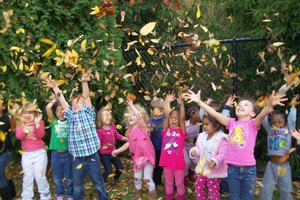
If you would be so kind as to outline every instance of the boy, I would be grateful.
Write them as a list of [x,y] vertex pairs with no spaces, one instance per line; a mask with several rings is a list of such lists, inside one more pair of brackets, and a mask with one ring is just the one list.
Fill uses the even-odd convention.
[[86,71],[82,69],[82,94],[73,99],[71,107],[70,107],[54,81],[50,79],[45,79],[45,86],[52,88],[57,98],[65,112],[64,117],[68,122],[69,134],[68,132],[69,151],[73,157],[72,169],[73,173],[73,188],[74,186],[73,197],[76,200],[84,200],[84,182],[86,173],[87,173],[98,193],[98,199],[105,200],[109,199],[106,189],[105,189],[100,166],[100,162],[98,152],[100,146],[100,142],[97,135],[95,120],[96,113],[92,106],[89,94],[88,82],[90,79],[91,70]]

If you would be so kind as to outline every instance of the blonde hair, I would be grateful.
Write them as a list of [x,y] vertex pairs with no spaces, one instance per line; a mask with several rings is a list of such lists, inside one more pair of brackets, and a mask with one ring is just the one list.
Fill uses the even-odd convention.
[[[141,114],[145,123],[148,124],[149,120],[149,117],[147,113],[145,108],[138,104],[134,104],[134,106]],[[131,111],[130,107],[127,107],[127,108],[124,114],[124,120],[126,124],[126,126],[129,128],[130,127],[128,123],[128,118],[130,114],[130,110]]]
[[96,126],[98,129],[102,127],[103,125],[103,121],[102,116],[101,116],[104,111],[106,111],[110,112],[110,114],[112,118],[111,122],[112,124],[114,120],[112,116],[111,109],[106,108],[108,107],[104,107],[102,108],[97,112],[96,125]]
[[150,104],[152,110],[154,108],[164,109],[164,101],[160,98],[156,98],[152,100]]

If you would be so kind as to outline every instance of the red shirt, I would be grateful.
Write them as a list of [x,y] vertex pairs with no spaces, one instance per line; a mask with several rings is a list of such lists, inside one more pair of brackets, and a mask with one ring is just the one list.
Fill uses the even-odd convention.
[[117,131],[114,124],[111,124],[109,129],[107,130],[103,128],[98,129],[97,131],[100,142],[100,154],[111,154],[111,153],[115,148],[115,139],[120,140],[124,139],[123,138],[123,136],[117,132]]

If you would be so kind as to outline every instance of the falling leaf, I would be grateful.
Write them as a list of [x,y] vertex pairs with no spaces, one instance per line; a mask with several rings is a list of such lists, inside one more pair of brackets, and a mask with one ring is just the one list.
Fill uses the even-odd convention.
[[261,22],[271,22],[271,19],[265,19]]
[[208,30],[205,26],[200,25],[200,26],[205,33],[209,31]]
[[128,93],[127,96],[128,99],[132,101],[135,101],[136,100],[136,96],[134,94],[130,93]]
[[23,153],[23,151],[22,150],[18,150],[18,152],[21,156]]
[[150,101],[151,99],[151,97],[150,97],[146,95],[145,94],[144,98],[146,101]]
[[81,169],[83,165],[81,162],[80,164],[76,166],[76,169]]
[[278,47],[284,45],[284,43],[282,42],[276,42],[272,44],[274,47]]
[[212,82],[211,83],[212,87],[215,92],[217,89],[216,85]]
[[[2,131],[0,131],[0,141],[3,142],[6,140],[6,133],[5,133]],[[3,122],[2,121],[2,123],[3,123]]]
[[289,63],[290,63],[294,62],[297,56],[298,55],[294,55],[290,57],[292,58],[289,59]]
[[165,87],[169,84],[167,82],[163,82],[161,85],[164,87]]
[[84,53],[86,51],[86,47],[87,39],[84,39],[81,43],[81,48]]
[[118,129],[118,130],[122,129],[122,125],[118,124],[117,126],[116,124],[116,129]]
[[156,22],[150,22],[145,25],[140,29],[140,33],[142,36],[146,36],[147,35],[151,32],[152,32],[156,25]]
[[52,40],[45,38],[41,38],[40,41],[42,43],[50,45],[54,45],[54,42]]
[[197,5],[197,8],[196,17],[198,20],[201,16],[200,5]]
[[114,173],[110,173],[112,174],[109,174],[108,178],[112,178],[116,176],[116,174]]

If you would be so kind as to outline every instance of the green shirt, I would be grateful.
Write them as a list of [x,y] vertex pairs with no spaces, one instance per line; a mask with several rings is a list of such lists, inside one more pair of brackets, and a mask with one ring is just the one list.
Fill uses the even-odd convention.
[[61,121],[63,120],[60,120],[55,117],[50,123],[51,131],[51,137],[49,150],[68,150],[68,125],[67,120]]

